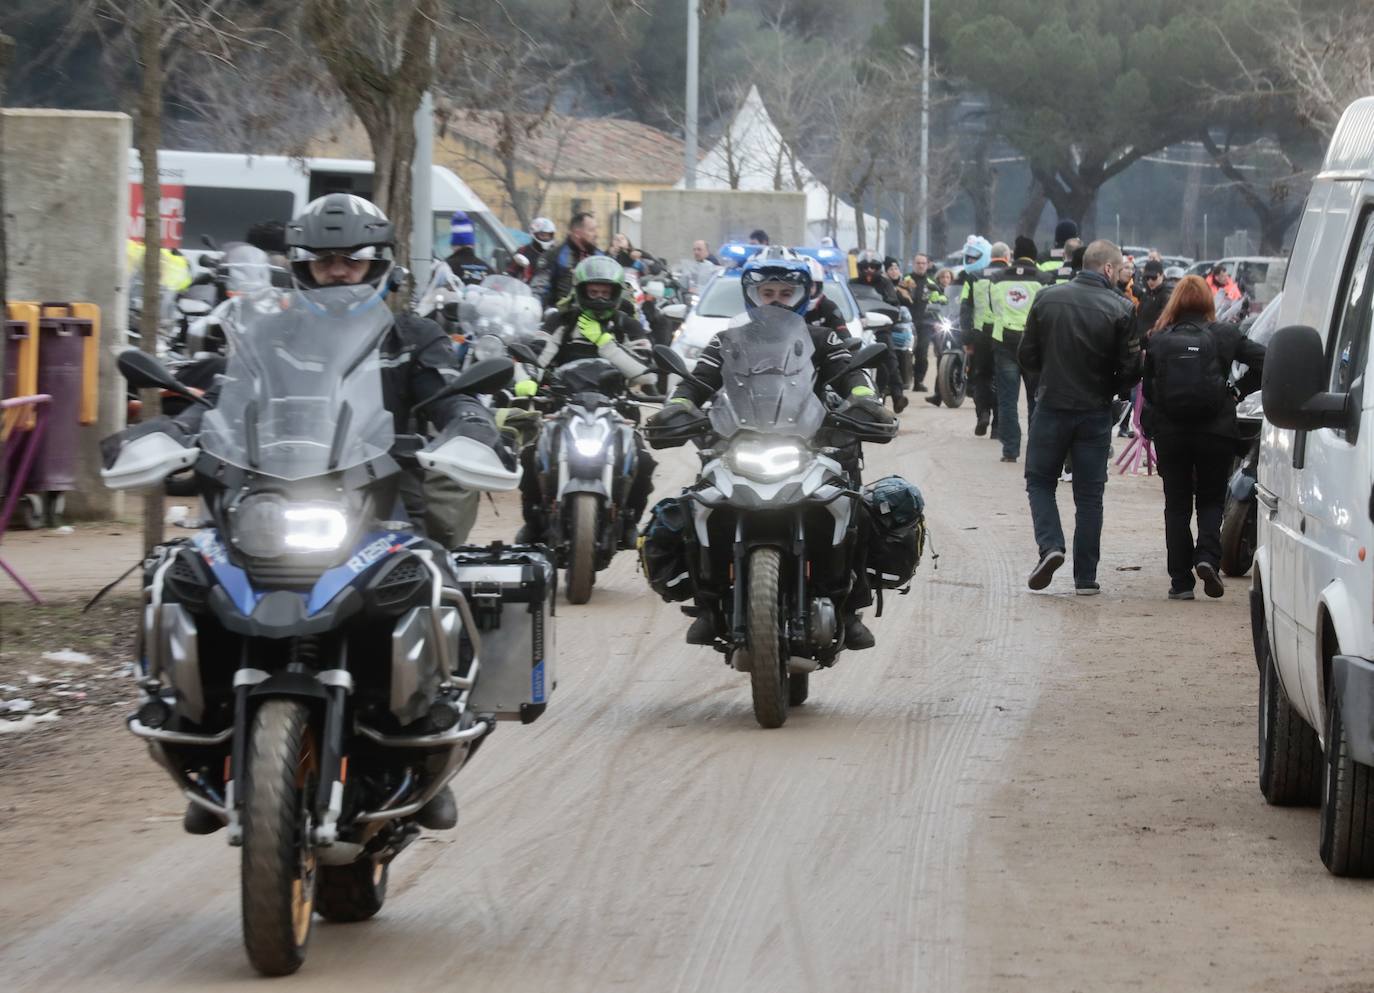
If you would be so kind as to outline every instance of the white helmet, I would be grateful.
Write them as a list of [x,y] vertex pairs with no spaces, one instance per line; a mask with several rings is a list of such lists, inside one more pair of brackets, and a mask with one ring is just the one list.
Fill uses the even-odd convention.
[[[534,218],[530,225],[530,232],[535,242],[541,245],[549,245],[553,240],[556,233],[555,224],[548,218],[543,216]],[[540,235],[547,235],[547,238],[541,238]]]

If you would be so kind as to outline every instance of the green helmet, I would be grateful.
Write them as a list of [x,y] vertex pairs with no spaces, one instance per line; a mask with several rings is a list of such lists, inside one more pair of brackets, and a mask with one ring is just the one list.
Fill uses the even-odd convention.
[[[575,267],[573,274],[573,285],[575,300],[579,308],[601,316],[614,312],[619,305],[623,290],[624,273],[622,268],[613,258],[599,255],[586,258]],[[586,295],[585,288],[593,283],[609,285],[612,294],[608,300],[592,300]]]

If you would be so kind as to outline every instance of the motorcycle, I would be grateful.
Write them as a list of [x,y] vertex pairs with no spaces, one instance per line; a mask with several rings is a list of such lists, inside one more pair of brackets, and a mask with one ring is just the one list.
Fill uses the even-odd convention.
[[936,357],[936,390],[941,401],[949,407],[959,407],[964,401],[967,394],[967,357],[963,347],[958,329],[950,319],[942,316],[935,323],[932,335],[932,344]]
[[[193,467],[210,525],[193,536],[158,546],[147,556],[136,675],[140,705],[126,723],[208,821],[195,834],[224,828],[229,845],[240,847],[243,938],[251,964],[266,975],[292,974],[303,963],[315,913],[332,921],[360,921],[378,913],[386,897],[389,865],[421,832],[416,817],[462,768],[512,707],[492,697],[522,667],[474,624],[486,602],[465,597],[457,558],[394,520],[403,458],[476,490],[514,490],[520,477],[489,448],[471,439],[441,434],[435,441],[393,435],[394,415],[383,406],[378,347],[392,313],[369,286],[336,286],[293,293],[284,309],[242,309],[242,320],[229,325],[230,354],[217,405],[207,411],[192,448],[159,431],[130,440],[102,476],[112,489],[147,489],[180,469]],[[119,368],[135,387],[164,389],[205,404],[152,357],[131,349],[119,356]],[[510,380],[510,362],[477,365],[455,379],[443,393],[486,393]],[[548,692],[541,663],[534,685]],[[527,657],[519,685],[531,686]]]
[[[681,426],[649,431],[648,440],[654,448],[701,444],[699,480],[678,498],[686,513],[686,566],[695,589],[718,599],[716,647],[736,671],[749,673],[755,720],[771,729],[784,724],[790,707],[806,701],[812,671],[833,665],[845,645],[840,606],[850,591],[861,533],[861,493],[839,459],[841,449],[818,441],[890,441],[896,434],[896,423],[879,424],[830,410],[815,393],[814,347],[803,319],[789,312],[765,306],[748,324],[721,332],[722,386],[710,402],[708,413]],[[833,381],[880,361],[888,346],[875,342],[859,348]],[[661,366],[705,390],[680,355],[659,345],[654,354]]]
[[554,412],[546,416],[535,446],[535,463],[544,500],[545,544],[553,550],[556,565],[565,569],[568,602],[579,605],[589,601],[597,572],[607,568],[621,543],[625,502],[640,463],[635,434],[639,418],[637,402],[629,398],[625,375],[606,359],[590,358],[569,362],[546,373],[547,398]]
[[1233,577],[1245,576],[1253,564],[1257,540],[1257,524],[1258,504],[1256,492],[1263,420],[1262,393],[1257,391],[1244,398],[1236,407],[1237,426],[1246,449],[1230,479],[1225,496],[1221,532],[1221,553],[1220,568],[1225,575]]

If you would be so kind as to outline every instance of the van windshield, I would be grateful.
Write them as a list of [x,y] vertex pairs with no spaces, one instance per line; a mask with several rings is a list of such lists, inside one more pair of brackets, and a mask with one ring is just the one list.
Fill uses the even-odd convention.
[[[475,235],[475,251],[478,258],[492,266],[497,272],[504,271],[510,257],[506,239],[498,234],[494,226],[500,223],[489,212],[468,211],[468,217],[472,221]],[[433,231],[434,259],[446,259],[452,252],[450,245],[450,226],[451,212],[437,212],[433,213]]]

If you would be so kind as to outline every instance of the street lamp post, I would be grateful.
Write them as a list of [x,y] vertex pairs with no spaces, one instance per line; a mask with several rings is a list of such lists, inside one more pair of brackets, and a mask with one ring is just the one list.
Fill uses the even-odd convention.
[[696,189],[697,152],[699,43],[699,0],[687,0],[687,30],[685,120],[684,139],[685,173],[684,180],[686,189]]
[[929,93],[930,71],[929,64],[930,42],[930,0],[924,0],[923,11],[921,131],[920,172],[919,184],[920,200],[919,240],[918,250],[929,253],[931,249],[929,243],[928,173],[929,157]]

